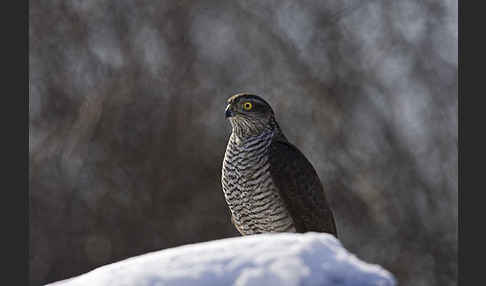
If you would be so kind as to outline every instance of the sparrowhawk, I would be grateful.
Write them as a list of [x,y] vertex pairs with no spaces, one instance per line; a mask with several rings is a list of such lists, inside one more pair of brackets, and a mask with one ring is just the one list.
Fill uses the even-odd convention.
[[224,157],[222,169],[222,187],[226,201],[229,207],[233,224],[242,235],[246,235],[269,232],[305,232],[310,231],[330,233],[337,237],[337,233],[333,214],[326,199],[322,184],[312,165],[300,151],[286,139],[275,119],[273,110],[265,100],[256,95],[242,93],[230,97],[224,114],[231,121],[232,131]]

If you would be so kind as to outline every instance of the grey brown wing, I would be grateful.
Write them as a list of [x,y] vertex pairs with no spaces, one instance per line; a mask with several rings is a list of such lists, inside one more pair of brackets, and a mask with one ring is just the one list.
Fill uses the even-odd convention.
[[274,183],[278,189],[294,221],[297,232],[305,232],[310,231],[330,233],[337,237],[337,233],[333,214],[327,202],[321,182],[315,170],[311,164],[299,150],[288,142],[275,141],[270,144],[270,172]]

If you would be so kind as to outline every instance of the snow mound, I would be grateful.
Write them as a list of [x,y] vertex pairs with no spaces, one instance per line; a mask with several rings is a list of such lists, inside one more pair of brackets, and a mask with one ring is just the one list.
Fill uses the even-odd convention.
[[216,286],[221,285],[359,285],[395,285],[396,281],[390,273],[379,266],[363,262],[343,248],[339,241],[331,235],[320,233],[297,234],[293,233],[280,233],[278,234],[263,234],[223,239],[171,248],[142,255],[104,266],[79,276],[51,284],[56,286],[99,285],[206,285]]

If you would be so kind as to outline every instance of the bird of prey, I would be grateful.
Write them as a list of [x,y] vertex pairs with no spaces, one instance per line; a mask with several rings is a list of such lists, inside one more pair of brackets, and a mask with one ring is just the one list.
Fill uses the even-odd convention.
[[224,157],[222,169],[222,189],[231,214],[231,219],[237,230],[243,235],[247,235],[271,232],[306,232],[310,231],[330,233],[337,237],[337,233],[333,214],[327,202],[321,181],[312,165],[300,151],[286,139],[275,119],[273,110],[265,100],[256,95],[241,93],[229,98],[225,113],[231,124],[232,130]]

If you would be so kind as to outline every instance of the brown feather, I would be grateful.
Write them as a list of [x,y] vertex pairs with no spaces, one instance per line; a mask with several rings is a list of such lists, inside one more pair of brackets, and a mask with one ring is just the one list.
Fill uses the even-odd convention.
[[320,180],[315,170],[311,164],[301,152],[294,146],[284,139],[280,141],[277,136],[272,142],[270,146],[270,170],[272,178],[286,204],[288,209],[291,214],[294,221],[297,232],[306,232],[310,231],[330,233],[337,237],[337,232],[332,211],[329,206]]

